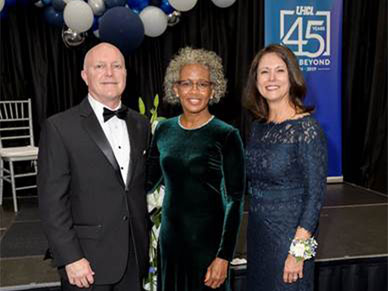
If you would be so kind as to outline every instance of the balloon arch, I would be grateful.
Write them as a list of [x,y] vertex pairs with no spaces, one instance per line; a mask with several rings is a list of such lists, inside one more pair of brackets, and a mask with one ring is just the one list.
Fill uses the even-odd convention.
[[[115,44],[124,51],[129,52],[133,52],[142,43],[144,36],[151,37],[157,37],[163,34],[169,26],[173,26],[179,23],[182,13],[191,10],[196,5],[198,0],[85,0],[39,0],[33,4],[43,9],[43,18],[51,25],[62,28],[62,37],[63,41],[67,47],[73,47],[82,44],[87,36],[87,32],[92,32],[95,36],[103,41],[107,41]],[[6,17],[8,7],[21,3],[25,3],[29,0],[0,0],[0,19]],[[217,6],[221,8],[225,8],[230,6],[237,0],[210,0]]]

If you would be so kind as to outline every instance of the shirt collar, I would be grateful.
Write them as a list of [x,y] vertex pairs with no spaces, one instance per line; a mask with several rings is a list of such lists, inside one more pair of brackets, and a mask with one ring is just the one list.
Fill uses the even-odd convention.
[[[104,107],[110,110],[112,110],[112,109],[109,108],[94,98],[89,94],[88,95],[88,99],[91,106],[100,123],[104,123],[103,114]],[[113,109],[114,110],[116,110],[120,108],[121,106],[121,100],[117,107]]]

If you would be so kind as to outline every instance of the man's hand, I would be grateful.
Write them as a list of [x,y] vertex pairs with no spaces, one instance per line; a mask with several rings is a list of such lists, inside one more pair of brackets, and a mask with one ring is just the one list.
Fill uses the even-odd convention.
[[289,254],[285,262],[283,277],[283,281],[286,283],[291,283],[295,282],[299,279],[303,278],[303,268],[304,262],[303,260],[298,262],[297,261],[295,257]]
[[75,285],[80,288],[89,288],[90,285],[94,283],[94,279],[93,275],[95,274],[92,270],[88,261],[84,258],[69,264],[65,266],[65,268],[68,278],[70,284]]
[[228,263],[228,261],[217,257],[213,261],[208,268],[207,271],[204,282],[206,286],[213,288],[213,289],[218,288],[222,285],[227,277]]

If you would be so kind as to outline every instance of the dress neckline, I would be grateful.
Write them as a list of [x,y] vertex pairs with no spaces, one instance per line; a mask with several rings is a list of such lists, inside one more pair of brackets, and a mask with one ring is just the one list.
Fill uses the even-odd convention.
[[280,122],[275,122],[271,121],[267,122],[262,122],[266,125],[273,125],[273,126],[277,125],[281,125],[286,123],[299,121],[304,119],[308,117],[311,117],[311,114],[306,114],[302,116],[297,118],[292,118],[286,119]]
[[180,118],[181,120],[181,115],[179,115],[177,119],[178,120],[178,124],[180,128],[187,131],[191,131],[203,128],[204,127],[208,124],[213,120],[215,116],[213,115],[211,115],[211,116],[207,121],[200,125],[196,127],[192,128],[188,128],[183,126],[181,123]]

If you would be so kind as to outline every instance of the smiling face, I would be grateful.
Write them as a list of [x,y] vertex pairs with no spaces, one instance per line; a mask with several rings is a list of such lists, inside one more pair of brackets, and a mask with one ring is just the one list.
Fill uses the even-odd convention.
[[212,95],[213,95],[213,91],[210,79],[210,75],[209,71],[206,66],[198,64],[189,64],[182,67],[180,71],[180,78],[178,82],[173,86],[174,91],[179,98],[184,114],[208,114],[208,107],[209,101]]
[[275,102],[283,100],[285,98],[289,100],[290,85],[288,69],[286,63],[275,53],[266,53],[261,59],[258,66],[257,70],[257,74],[256,85],[261,95],[265,98],[267,102]]
[[84,68],[81,75],[88,87],[89,93],[91,96],[100,102],[110,107],[113,104],[118,104],[126,85],[126,71],[124,58],[119,50],[115,47],[111,45],[103,43],[91,49],[85,57]]

